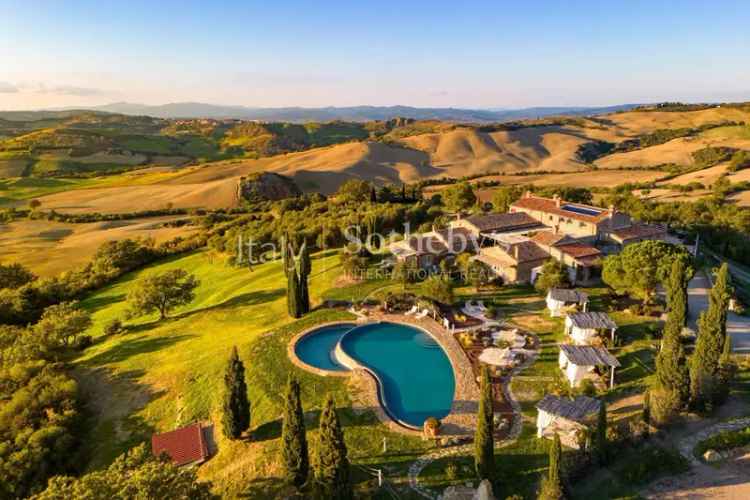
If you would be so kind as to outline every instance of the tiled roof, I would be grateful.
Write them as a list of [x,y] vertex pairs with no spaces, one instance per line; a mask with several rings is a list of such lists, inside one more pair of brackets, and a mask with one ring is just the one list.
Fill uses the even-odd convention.
[[640,223],[636,223],[628,227],[615,230],[610,233],[623,241],[640,238],[647,238],[666,234],[666,228],[659,225],[652,225]]
[[537,220],[525,213],[520,212],[518,213],[505,213],[478,215],[471,216],[465,219],[476,227],[481,232],[500,232],[539,226],[541,224]]
[[617,328],[617,324],[604,312],[579,312],[567,314],[570,320],[572,325],[578,328],[585,329],[610,329]]
[[448,246],[452,253],[460,253],[464,251],[476,249],[476,240],[472,232],[464,228],[459,227],[440,230],[435,232]]
[[542,245],[549,246],[554,246],[560,243],[564,243],[573,240],[568,236],[561,233],[555,233],[551,231],[540,231],[531,238],[535,242]]
[[599,400],[585,396],[579,396],[574,399],[556,396],[548,394],[536,405],[537,409],[546,413],[573,421],[581,423],[585,422],[588,418],[599,412],[601,404]]
[[178,466],[205,460],[208,456],[208,451],[202,428],[198,422],[184,427],[161,434],[156,434],[152,436],[152,452],[154,456],[158,456],[165,452],[173,461]]
[[[607,219],[610,214],[609,210],[588,205],[563,201],[560,201],[560,206],[558,206],[557,201],[553,199],[532,196],[528,196],[520,199],[511,205],[511,207],[522,208],[549,213],[576,220],[587,222],[597,223]],[[596,211],[597,215],[588,215],[584,213],[572,211],[576,209],[583,211]],[[569,207],[568,211],[563,207]]]
[[[517,244],[518,249],[518,262],[525,262],[539,260],[548,258],[550,256],[547,252],[532,241],[529,241]],[[515,252],[512,248],[510,252]]]
[[[507,265],[514,265],[521,263],[547,259],[549,254],[533,242],[529,240],[521,242],[506,247],[498,246],[488,247],[481,249],[481,254],[489,257]],[[518,256],[516,259],[516,248],[518,251]]]
[[620,363],[615,357],[611,355],[607,349],[603,347],[570,345],[561,343],[560,348],[569,362],[579,366],[593,366],[602,365],[614,367],[619,367]]
[[561,302],[570,303],[582,303],[588,301],[588,296],[585,292],[581,292],[577,290],[569,289],[551,288],[548,293],[551,299]]
[[412,250],[418,253],[442,254],[448,251],[448,249],[444,243],[437,237],[433,235],[416,235],[410,237],[407,241],[407,243]]
[[590,245],[579,243],[573,243],[571,244],[560,245],[558,248],[564,253],[574,258],[592,257],[601,255],[601,252],[596,248]]

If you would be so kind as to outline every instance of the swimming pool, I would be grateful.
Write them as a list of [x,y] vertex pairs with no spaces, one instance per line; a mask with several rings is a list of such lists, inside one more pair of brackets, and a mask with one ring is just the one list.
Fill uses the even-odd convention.
[[325,369],[320,363],[335,363],[341,370],[341,365],[329,356],[335,331],[341,332],[338,342],[342,351],[374,374],[379,384],[381,404],[389,415],[398,422],[414,427],[421,427],[428,417],[444,418],[450,413],[455,390],[455,380],[453,370],[448,357],[441,347],[431,336],[420,329],[404,324],[383,322],[369,324],[353,328],[349,325],[335,330],[331,327],[324,327],[303,337],[297,345],[304,343],[303,349],[295,348],[295,352],[301,360],[308,364]]
[[356,325],[348,323],[341,323],[322,327],[311,332],[300,339],[294,346],[295,352],[299,359],[310,365],[323,370],[334,371],[347,371],[348,369],[336,361],[333,354],[336,346],[343,335],[352,329]]

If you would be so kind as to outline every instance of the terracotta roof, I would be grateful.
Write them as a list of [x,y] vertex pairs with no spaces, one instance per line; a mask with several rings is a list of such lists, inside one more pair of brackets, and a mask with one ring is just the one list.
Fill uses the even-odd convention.
[[579,396],[573,399],[547,394],[536,406],[537,409],[546,413],[580,423],[584,423],[587,419],[593,415],[598,414],[601,404],[599,400],[585,396]]
[[527,214],[522,212],[516,213],[504,213],[477,215],[471,216],[465,219],[477,228],[481,232],[500,232],[540,226],[540,222]]
[[560,243],[564,243],[571,240],[570,236],[560,233],[555,233],[551,231],[541,231],[530,238],[535,242],[542,245],[549,246],[554,246]]
[[520,199],[511,205],[511,207],[522,208],[554,214],[564,217],[581,221],[588,222],[597,223],[607,219],[610,214],[610,210],[588,205],[569,202],[561,200],[559,207],[557,201],[553,199],[532,196],[528,196]]
[[601,252],[596,248],[590,245],[578,243],[569,244],[561,245],[558,248],[564,253],[574,258],[592,257],[601,255]]
[[616,367],[620,366],[619,361],[613,356],[609,352],[606,348],[602,347],[586,346],[582,346],[565,344],[561,344],[560,348],[569,362],[579,366],[593,366],[602,365]]
[[[507,265],[514,265],[521,263],[546,259],[550,256],[546,251],[531,241],[527,240],[504,247],[500,246],[486,247],[481,250],[481,254],[490,258],[494,259]],[[518,256],[516,259],[516,248],[518,251]]]
[[640,223],[636,223],[628,227],[615,230],[610,233],[623,241],[640,238],[647,238],[655,236],[664,235],[667,229],[659,225],[652,225]]
[[154,456],[158,456],[165,452],[173,461],[178,466],[205,460],[208,456],[208,451],[206,442],[204,438],[202,428],[198,422],[184,427],[161,434],[156,434],[152,436],[152,452]]

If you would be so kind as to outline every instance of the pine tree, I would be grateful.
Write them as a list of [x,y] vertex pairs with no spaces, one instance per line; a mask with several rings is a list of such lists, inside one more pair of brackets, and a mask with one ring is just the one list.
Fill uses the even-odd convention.
[[562,466],[561,462],[562,456],[562,450],[559,435],[555,434],[550,446],[549,457],[549,463],[548,476],[544,479],[539,497],[540,500],[558,500],[564,498],[561,480],[561,472]]
[[604,465],[607,461],[608,455],[607,430],[607,411],[605,402],[602,400],[600,403],[600,407],[595,437],[594,447],[599,463]]
[[241,434],[249,428],[250,422],[250,405],[247,395],[247,387],[245,381],[245,372],[244,365],[240,358],[236,347],[233,347],[226,369],[224,378],[225,384],[225,390],[223,404],[223,431],[225,436],[230,439],[235,439],[239,438]]
[[354,498],[350,478],[350,467],[344,437],[336,411],[334,397],[329,394],[320,418],[319,435],[319,442],[317,450],[317,464],[316,477],[321,497],[336,500],[348,500]]
[[306,483],[309,472],[309,459],[304,418],[301,402],[299,383],[290,376],[287,386],[282,426],[282,455],[285,479],[299,490]]
[[474,445],[474,452],[475,470],[477,475],[480,480],[484,479],[493,480],[495,467],[494,458],[494,444],[493,435],[494,417],[492,391],[492,387],[490,383],[489,370],[487,366],[482,366],[481,375],[480,392],[480,396]]
[[707,309],[700,314],[698,325],[698,337],[693,355],[690,361],[691,402],[697,409],[705,409],[707,404],[712,404],[718,397],[717,390],[719,386],[719,361],[725,343],[727,311],[731,294],[730,289],[728,267],[726,263],[721,266],[717,274],[716,281],[709,295],[709,304]]

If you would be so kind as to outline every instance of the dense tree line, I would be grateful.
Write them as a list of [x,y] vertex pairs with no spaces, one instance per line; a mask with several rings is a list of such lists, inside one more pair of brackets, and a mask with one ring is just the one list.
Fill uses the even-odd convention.
[[48,307],[37,324],[25,328],[0,325],[0,479],[0,498],[22,498],[43,488],[48,477],[54,474],[70,472],[75,463],[78,432],[81,421],[79,393],[77,383],[68,375],[65,363],[57,362],[59,356],[90,324],[89,315],[68,302]]
[[[12,324],[23,325],[35,322],[40,318],[45,308],[63,302],[79,299],[86,293],[112,282],[124,274],[168,256],[192,250],[203,246],[204,240],[199,236],[187,238],[176,238],[156,246],[153,240],[145,239],[111,241],[104,244],[98,249],[91,262],[79,269],[68,271],[54,277],[42,279],[31,279],[30,275],[19,270],[18,266],[3,266],[0,270],[0,274],[6,275],[15,274],[14,282],[0,281],[0,324]],[[21,286],[7,286],[23,282]]]
[[674,228],[681,229],[700,235],[702,244],[707,245],[724,256],[750,266],[750,210],[728,203],[720,199],[703,199],[692,202],[655,202],[638,198],[630,194],[630,186],[625,185],[616,192],[604,198],[604,204],[613,204],[619,209],[642,221],[668,224]]

